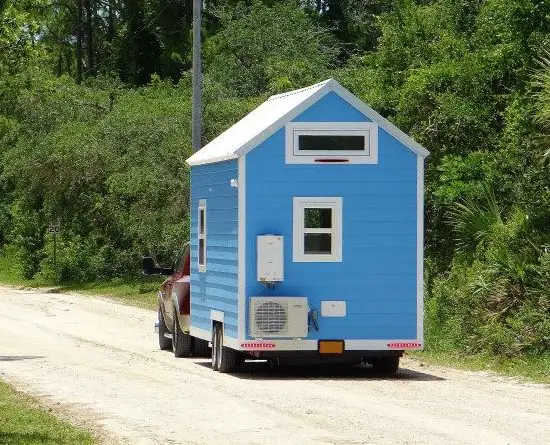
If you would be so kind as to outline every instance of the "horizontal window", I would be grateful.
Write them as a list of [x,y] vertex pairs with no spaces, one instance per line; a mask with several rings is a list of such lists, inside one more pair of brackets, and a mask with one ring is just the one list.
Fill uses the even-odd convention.
[[309,151],[334,151],[338,152],[349,151],[365,151],[367,147],[365,135],[354,136],[352,135],[298,135],[298,152]]
[[356,123],[344,122],[340,123],[332,122],[306,122],[304,123],[289,123],[286,127],[286,145],[285,150],[287,163],[317,163],[321,164],[332,163],[377,163],[377,125],[370,122],[360,122]]

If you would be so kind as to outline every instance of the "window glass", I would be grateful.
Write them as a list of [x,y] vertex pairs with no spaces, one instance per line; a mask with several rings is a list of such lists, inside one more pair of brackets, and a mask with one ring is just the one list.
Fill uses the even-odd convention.
[[304,218],[305,224],[305,228],[332,228],[332,208],[304,208],[305,213]]
[[205,263],[204,259],[205,255],[205,242],[204,238],[200,238],[199,241],[199,265],[204,265]]
[[199,200],[198,217],[198,258],[199,272],[206,272],[206,238],[207,234],[206,217],[206,200]]
[[200,209],[199,212],[199,232],[200,234],[204,234],[205,233],[204,220],[204,209]]
[[306,233],[304,236],[304,254],[318,255],[321,254],[332,254],[332,233]]
[[300,135],[298,138],[299,143],[298,143],[300,151],[365,151],[365,137],[360,135]]

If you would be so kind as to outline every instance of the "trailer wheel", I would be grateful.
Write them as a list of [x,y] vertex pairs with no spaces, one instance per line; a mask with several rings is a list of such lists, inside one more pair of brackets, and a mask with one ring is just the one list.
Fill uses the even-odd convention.
[[194,337],[193,340],[193,356],[196,357],[207,357],[209,356],[208,349],[209,349],[208,345],[208,341],[198,338]]
[[170,334],[170,333],[165,323],[161,308],[159,305],[158,314],[158,334],[159,346],[161,350],[168,350],[172,349],[172,339],[165,336],[165,334]]
[[219,365],[219,350],[218,346],[219,340],[219,334],[220,330],[217,323],[216,322],[213,326],[212,331],[212,352],[211,357],[212,369],[217,372]]
[[217,344],[218,350],[218,371],[222,373],[230,373],[234,371],[237,366],[238,354],[236,350],[223,346],[223,330],[220,324],[217,327],[219,335],[219,339]]
[[400,359],[398,356],[393,357],[392,355],[388,357],[382,357],[375,359],[371,362],[374,370],[376,373],[381,374],[388,375],[396,373],[399,367],[399,363]]
[[177,316],[177,313],[174,309],[174,325],[172,335],[173,336],[172,343],[172,347],[175,357],[188,357],[191,355],[192,343],[192,338],[189,334],[185,333],[181,330]]

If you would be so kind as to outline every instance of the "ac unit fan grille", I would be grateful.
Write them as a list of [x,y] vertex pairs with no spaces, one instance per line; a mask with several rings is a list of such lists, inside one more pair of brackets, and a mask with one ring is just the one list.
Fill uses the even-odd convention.
[[257,329],[265,334],[276,334],[281,332],[285,329],[287,322],[287,308],[278,302],[268,301],[260,304],[256,307],[255,322]]

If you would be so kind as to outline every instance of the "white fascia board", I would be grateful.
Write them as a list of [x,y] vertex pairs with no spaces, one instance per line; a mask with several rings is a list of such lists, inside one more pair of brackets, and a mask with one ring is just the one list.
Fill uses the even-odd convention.
[[341,97],[357,109],[368,117],[391,135],[408,147],[417,154],[425,158],[430,154],[429,151],[389,121],[348,91],[337,82],[333,80],[327,84],[327,85]]
[[199,162],[189,162],[189,160],[186,160],[186,163],[190,166],[195,166],[200,165],[211,164],[236,159],[239,157],[235,154],[231,154],[226,156],[216,158],[206,159]]

